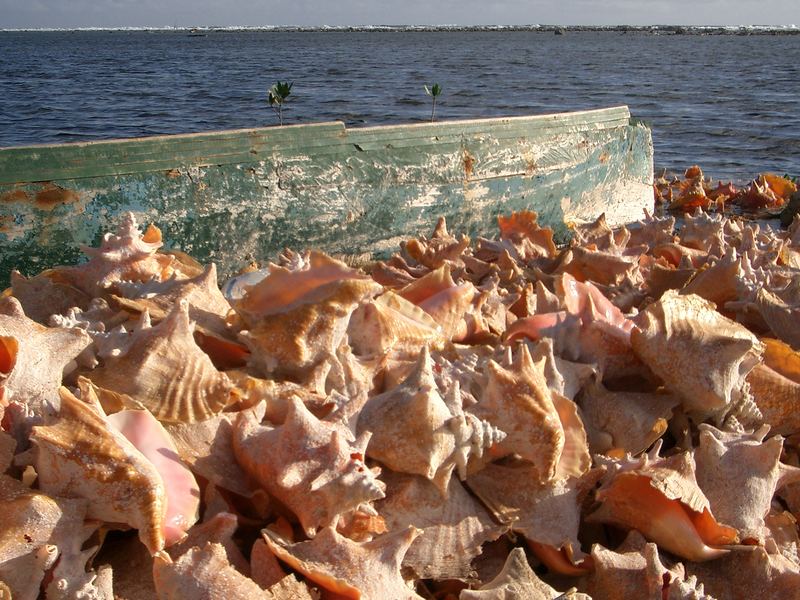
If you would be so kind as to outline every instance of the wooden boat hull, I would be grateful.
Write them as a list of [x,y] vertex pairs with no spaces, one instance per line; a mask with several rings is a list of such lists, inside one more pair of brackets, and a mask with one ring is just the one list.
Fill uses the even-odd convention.
[[204,262],[216,262],[223,277],[253,260],[268,260],[285,247],[318,249],[337,254],[382,254],[396,248],[399,241],[431,229],[435,217],[445,215],[452,230],[471,234],[494,233],[497,214],[528,208],[538,211],[542,223],[552,226],[562,239],[569,233],[564,223],[592,219],[604,211],[611,223],[640,218],[643,208],[652,206],[652,140],[649,128],[631,119],[627,106],[575,113],[348,129],[340,122],[70,144],[0,149],[0,277],[6,282],[13,267],[27,274],[58,264],[73,263],[80,258],[80,244],[97,244],[103,231],[113,230],[120,214],[132,210],[143,222],[154,222],[162,229],[167,247],[182,249]]

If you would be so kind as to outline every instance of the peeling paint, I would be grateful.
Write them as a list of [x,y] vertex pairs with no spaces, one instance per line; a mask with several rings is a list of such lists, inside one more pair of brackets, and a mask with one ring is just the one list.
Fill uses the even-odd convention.
[[63,204],[74,203],[78,201],[80,197],[78,193],[72,190],[49,184],[36,193],[34,200],[37,207],[44,210],[52,210],[57,204]]
[[[214,161],[213,135],[199,154],[212,165],[182,164],[168,153],[164,141],[138,140],[136,144],[153,144],[152,168],[125,174],[106,162],[81,166],[81,177],[52,180],[49,206],[45,211],[34,200],[46,187],[38,183],[0,184],[0,281],[15,267],[29,273],[57,264],[70,263],[80,258],[79,244],[96,245],[104,232],[114,228],[122,212],[130,210],[161,227],[167,247],[179,247],[205,262],[216,261],[222,278],[254,260],[267,261],[285,247],[313,247],[337,254],[385,253],[396,248],[399,241],[430,231],[436,216],[445,215],[452,230],[472,234],[493,234],[498,213],[530,208],[539,212],[541,223],[553,226],[562,239],[567,233],[563,220],[593,218],[604,209],[612,222],[639,218],[643,207],[652,204],[652,141],[647,127],[628,124],[627,111],[612,109],[585,117],[567,114],[547,122],[564,122],[564,128],[543,127],[541,117],[346,130],[342,127],[310,125],[292,128],[292,144],[284,144],[289,131],[265,131],[263,136],[284,136],[272,146],[263,143],[257,156],[249,152],[253,143],[248,141],[239,162]],[[40,149],[0,149],[0,181],[17,178],[3,165],[28,165]],[[55,148],[52,153],[62,152],[65,172],[74,172],[76,161],[67,160],[67,149]],[[105,156],[113,156],[112,145],[106,145]],[[90,166],[105,175],[92,176]],[[40,164],[36,169],[59,171]]]
[[0,195],[0,203],[13,202],[23,203],[28,202],[29,199],[27,194],[24,190],[16,189],[12,189]]

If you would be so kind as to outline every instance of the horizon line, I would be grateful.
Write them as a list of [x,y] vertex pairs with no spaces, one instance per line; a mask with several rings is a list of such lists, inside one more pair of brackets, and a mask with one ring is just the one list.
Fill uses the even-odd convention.
[[798,30],[798,25],[794,24],[779,25],[759,24],[729,24],[695,25],[658,23],[633,25],[624,23],[600,25],[556,24],[533,23],[529,24],[491,24],[469,25],[447,24],[398,24],[316,25],[163,25],[149,26],[123,25],[60,27],[0,27],[1,32],[27,32],[84,31],[169,31],[202,30],[206,31],[223,30],[261,31],[270,30],[324,31],[347,30],[445,30],[450,29],[459,30],[511,29],[521,30],[552,29],[579,30],[628,29],[639,30],[665,29],[669,31],[678,30],[740,30],[744,29],[784,31]]

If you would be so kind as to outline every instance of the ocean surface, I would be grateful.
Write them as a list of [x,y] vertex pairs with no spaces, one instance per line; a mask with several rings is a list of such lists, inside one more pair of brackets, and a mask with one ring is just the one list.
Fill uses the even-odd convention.
[[342,120],[350,127],[427,121],[430,117],[430,102],[422,85],[438,82],[444,90],[436,108],[438,120],[536,114],[628,104],[633,115],[647,121],[653,129],[656,168],[680,171],[696,162],[711,177],[743,181],[764,170],[800,176],[800,35],[656,35],[651,31],[569,31],[560,36],[551,31],[400,31],[270,31],[214,30],[195,32],[180,30],[92,31],[0,31],[0,146],[27,145],[273,125],[277,119],[266,103],[266,89],[278,79],[295,82],[284,116],[287,124]]

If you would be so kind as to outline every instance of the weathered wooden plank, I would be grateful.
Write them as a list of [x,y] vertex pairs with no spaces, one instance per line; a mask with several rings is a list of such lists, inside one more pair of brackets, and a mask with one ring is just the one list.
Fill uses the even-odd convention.
[[0,184],[128,174],[170,169],[178,165],[191,165],[202,166],[255,162],[262,154],[287,153],[327,146],[340,147],[345,133],[344,124],[337,122],[275,128],[140,138],[79,143],[0,149]]
[[132,211],[143,221],[154,221],[162,228],[168,246],[183,249],[202,260],[217,262],[223,277],[252,260],[267,260],[284,247],[314,247],[341,254],[380,253],[395,249],[399,241],[429,229],[438,215],[445,215],[454,229],[474,234],[493,233],[496,215],[530,207],[563,238],[567,233],[563,222],[594,218],[604,209],[613,223],[640,217],[642,208],[652,203],[652,144],[649,128],[631,121],[625,107],[585,113],[346,130],[340,123],[56,146],[0,149],[0,198],[0,279],[5,282],[12,267],[30,273],[52,265],[75,262],[80,256],[79,244],[97,244],[102,233],[114,228],[122,211]]
[[458,139],[490,130],[495,138],[542,134],[553,129],[559,130],[615,127],[626,124],[629,117],[627,106],[609,109],[527,117],[517,117],[363,128],[347,131],[341,122],[167,136],[0,149],[0,184],[125,174],[172,168],[175,164],[204,166],[251,162],[265,153],[278,151],[283,154],[314,149],[320,154],[327,147],[334,151],[353,150],[351,146],[372,149],[374,144],[398,148],[437,144],[449,137]]

